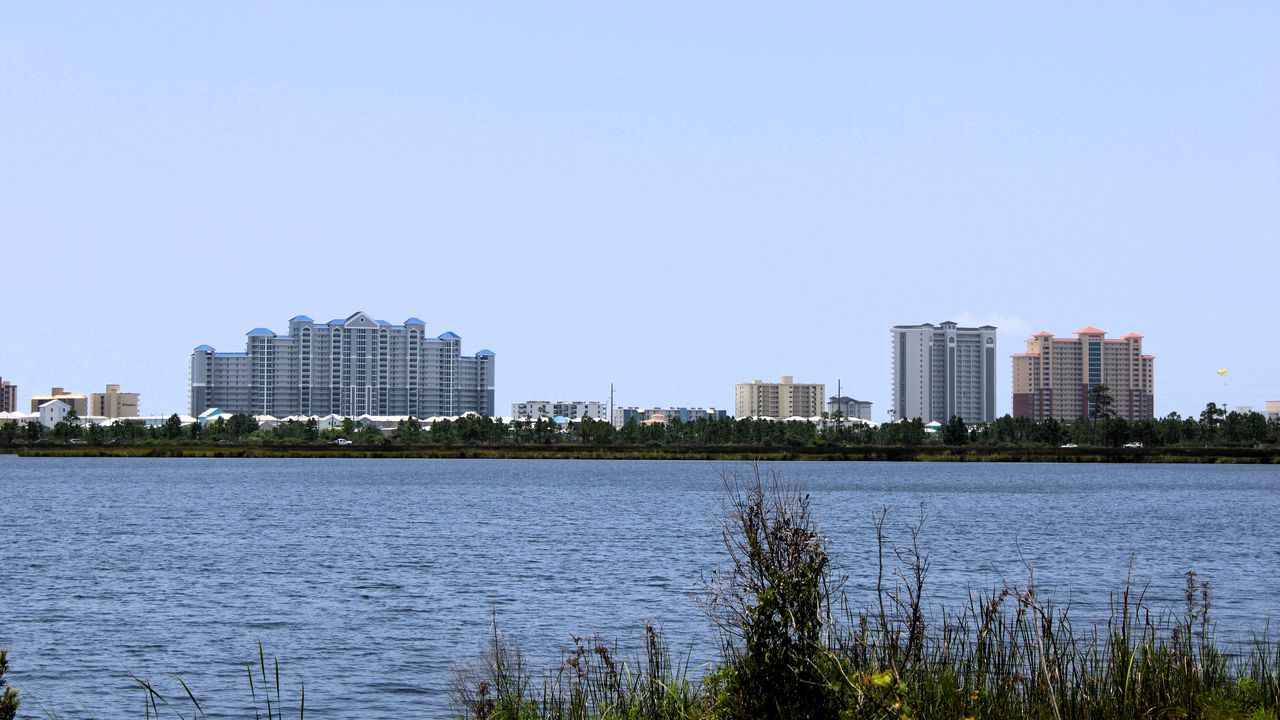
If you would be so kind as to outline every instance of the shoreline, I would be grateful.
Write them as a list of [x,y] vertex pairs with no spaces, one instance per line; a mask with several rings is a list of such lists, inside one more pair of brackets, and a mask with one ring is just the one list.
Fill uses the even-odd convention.
[[292,458],[399,459],[524,459],[798,461],[1003,462],[1240,464],[1280,464],[1280,448],[1022,448],[926,446],[845,447],[801,447],[733,446],[711,447],[683,446],[421,446],[415,447],[393,446],[370,447],[257,443],[229,445],[160,444],[103,446],[81,445],[50,445],[1,448],[0,453],[25,457]]

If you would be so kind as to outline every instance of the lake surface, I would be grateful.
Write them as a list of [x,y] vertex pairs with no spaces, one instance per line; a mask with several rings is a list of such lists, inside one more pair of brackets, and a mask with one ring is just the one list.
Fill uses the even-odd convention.
[[[129,676],[147,677],[172,698],[184,695],[172,675],[184,678],[211,717],[245,717],[249,693],[243,663],[256,659],[259,640],[280,662],[286,705],[305,681],[308,718],[418,718],[444,715],[451,672],[482,649],[495,613],[501,633],[516,638],[538,668],[552,668],[573,633],[618,640],[624,650],[635,647],[646,619],[662,627],[674,651],[706,660],[715,650],[715,635],[696,607],[702,576],[725,561],[716,526],[724,496],[721,473],[751,473],[748,465],[714,462],[471,460],[28,459],[0,455],[0,647],[10,648],[11,681],[23,691],[24,713],[49,708],[64,718],[142,717],[144,696]],[[1130,573],[1156,607],[1179,608],[1187,569],[1210,581],[1219,639],[1242,640],[1280,616],[1280,472],[1259,466],[846,463],[811,462],[766,466],[806,488],[854,604],[869,603],[874,582],[874,514],[888,507],[890,535],[901,543],[922,505],[927,518],[921,542],[932,558],[926,599],[930,606],[963,604],[969,590],[1025,582],[1025,564],[1034,567],[1038,586],[1071,604],[1076,621],[1104,616],[1109,596]]]

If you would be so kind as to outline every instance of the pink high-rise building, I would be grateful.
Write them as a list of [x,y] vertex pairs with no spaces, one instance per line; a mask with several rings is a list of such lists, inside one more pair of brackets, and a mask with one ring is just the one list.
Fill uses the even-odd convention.
[[1110,410],[1114,415],[1131,421],[1154,418],[1154,356],[1142,354],[1142,335],[1130,333],[1121,339],[1106,339],[1104,331],[1090,326],[1076,331],[1076,338],[1057,338],[1044,330],[1027,339],[1027,352],[1013,355],[1013,416],[1042,420],[1050,418],[1068,420],[1092,417],[1088,399],[1090,388],[1105,384],[1113,401]]

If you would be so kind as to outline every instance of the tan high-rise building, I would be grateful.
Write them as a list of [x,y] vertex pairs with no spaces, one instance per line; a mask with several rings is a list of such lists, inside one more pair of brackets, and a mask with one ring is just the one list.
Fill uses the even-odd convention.
[[30,404],[30,412],[34,413],[39,412],[40,406],[53,400],[61,400],[80,417],[89,416],[88,405],[88,400],[85,395],[73,393],[67,393],[64,388],[54,387],[48,395],[32,396]]
[[11,382],[0,379],[0,412],[13,412],[17,411],[17,386]]
[[735,416],[739,418],[748,417],[765,417],[783,419],[790,417],[816,417],[822,414],[825,395],[825,384],[794,383],[792,376],[782,376],[780,383],[765,383],[760,380],[754,380],[750,383],[737,384],[735,390]]
[[119,385],[108,384],[103,393],[91,393],[89,405],[91,415],[112,418],[131,418],[138,417],[139,393],[123,393],[119,391]]
[[1013,416],[1041,420],[1053,418],[1063,421],[1093,416],[1088,399],[1090,388],[1105,384],[1113,401],[1111,411],[1116,416],[1132,421],[1154,417],[1154,356],[1142,354],[1142,336],[1133,332],[1118,340],[1107,340],[1105,331],[1090,326],[1076,331],[1076,338],[1057,338],[1044,330],[1027,339],[1027,352],[1013,355]]

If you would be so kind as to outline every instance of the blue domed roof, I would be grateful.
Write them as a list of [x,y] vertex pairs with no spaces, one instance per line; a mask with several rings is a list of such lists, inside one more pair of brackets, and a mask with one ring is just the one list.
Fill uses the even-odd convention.
[[252,330],[245,334],[252,336],[269,335],[273,336],[276,334],[269,329],[260,327]]
[[476,357],[485,356],[495,356],[495,353],[493,351],[486,349],[482,349],[476,353]]
[[214,348],[206,344],[202,344],[194,348],[194,351],[198,351],[213,352]]
[[393,325],[388,321],[382,320],[381,320],[377,320],[377,324],[380,326],[385,327],[389,327]]
[[460,336],[450,331],[447,331],[444,333],[437,337],[442,340],[449,339],[461,339]]
[[416,317],[412,317],[404,321],[406,325],[411,324],[420,324],[425,325],[424,321]]
[[303,315],[299,315],[292,318],[289,322],[314,322],[310,317]]

